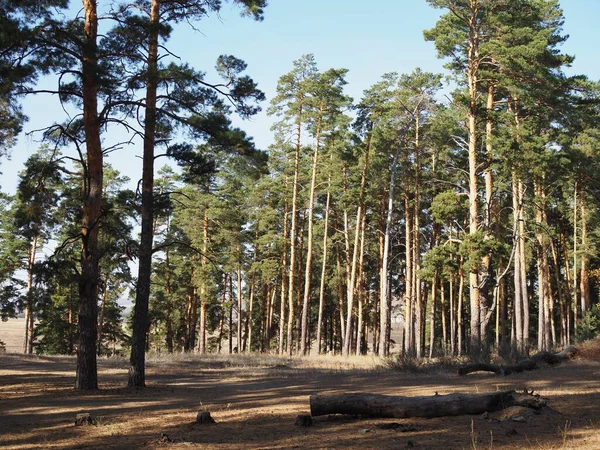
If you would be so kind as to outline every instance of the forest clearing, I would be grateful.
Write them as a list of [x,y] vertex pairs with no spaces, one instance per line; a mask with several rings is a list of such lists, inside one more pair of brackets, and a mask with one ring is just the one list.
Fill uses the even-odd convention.
[[[209,355],[185,354],[148,356],[146,389],[126,388],[127,360],[120,358],[99,358],[99,391],[73,391],[74,356],[0,355],[0,446],[4,449],[179,449],[196,448],[209,449],[370,448],[387,449],[600,449],[600,340],[583,344],[579,358],[556,366],[504,377],[478,373],[460,377],[450,365],[416,372],[383,366],[375,357],[285,357],[262,355]],[[476,393],[527,388],[548,399],[548,405],[535,415],[503,420],[503,413],[422,419],[380,419],[338,415],[315,417],[311,427],[294,426],[295,417],[309,412],[309,396],[316,393],[336,394],[358,392],[413,396],[456,393]],[[209,410],[217,424],[203,425],[194,423],[198,410]],[[88,412],[94,419],[94,425],[74,426],[76,414]]]

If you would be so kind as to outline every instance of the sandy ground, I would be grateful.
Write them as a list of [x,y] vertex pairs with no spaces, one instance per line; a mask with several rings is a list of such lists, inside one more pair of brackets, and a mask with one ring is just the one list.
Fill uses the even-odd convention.
[[[167,360],[150,358],[147,371],[148,387],[140,390],[126,388],[127,362],[122,359],[100,359],[99,364],[100,391],[81,393],[73,390],[75,363],[74,357],[47,357],[0,354],[0,448],[7,449],[289,449],[293,448],[332,449],[600,449],[600,360],[596,354],[556,366],[506,377],[479,373],[461,377],[451,372],[410,373],[373,366],[374,359],[350,360],[283,359],[263,356],[218,357],[181,356]],[[315,417],[312,427],[294,426],[296,415],[309,413],[309,395],[317,393],[365,392],[411,396],[468,392],[472,393],[525,388],[533,389],[548,400],[548,409],[521,422],[489,420],[476,415],[430,419],[378,419],[342,416]],[[212,425],[194,424],[198,410],[209,410],[217,423]],[[95,419],[94,425],[74,426],[75,415],[88,411]]]

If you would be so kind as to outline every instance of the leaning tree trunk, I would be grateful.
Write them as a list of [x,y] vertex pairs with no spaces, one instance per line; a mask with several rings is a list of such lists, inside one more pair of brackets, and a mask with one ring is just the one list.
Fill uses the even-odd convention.
[[82,81],[83,120],[86,144],[87,160],[83,186],[83,214],[81,230],[82,241],[81,262],[81,272],[79,286],[79,309],[78,313],[79,335],[75,388],[79,390],[97,389],[97,361],[96,357],[97,339],[97,317],[98,271],[99,259],[98,238],[103,186],[103,155],[100,137],[100,121],[97,110],[98,104],[97,94],[98,90],[97,81],[98,62],[97,57],[97,37],[98,25],[97,6],[95,0],[83,0],[83,7],[85,16],[81,75]]

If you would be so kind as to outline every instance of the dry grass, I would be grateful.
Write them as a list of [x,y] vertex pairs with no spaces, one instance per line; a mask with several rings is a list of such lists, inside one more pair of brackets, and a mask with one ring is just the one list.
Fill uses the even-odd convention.
[[579,350],[578,356],[584,359],[600,361],[600,336],[598,336],[594,339],[590,340],[580,343],[576,345]]
[[15,318],[4,321],[0,321],[0,341],[5,342],[6,352],[9,353],[18,353],[22,351],[23,339],[25,328],[25,319],[13,319]]

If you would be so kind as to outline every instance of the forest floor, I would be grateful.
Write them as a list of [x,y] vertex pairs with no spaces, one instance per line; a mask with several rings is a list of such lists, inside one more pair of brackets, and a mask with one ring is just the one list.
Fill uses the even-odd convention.
[[[100,391],[83,393],[74,391],[75,358],[0,354],[0,449],[290,449],[473,449],[600,449],[600,340],[586,347],[579,358],[556,366],[505,377],[481,373],[461,377],[442,367],[419,372],[404,371],[381,366],[374,358],[283,358],[267,356],[211,356],[183,355],[149,358],[147,372],[148,387],[144,389],[127,389],[127,360],[113,358],[99,360]],[[543,414],[527,417],[525,422],[487,420],[480,416],[464,416],[429,419],[380,419],[339,416],[316,417],[312,427],[294,426],[296,415],[309,413],[309,395],[317,393],[363,392],[410,396],[464,392],[469,393],[530,388],[549,401]],[[210,425],[194,423],[198,410],[209,410],[217,423]],[[74,426],[77,413],[90,413],[95,419],[93,425]]]

